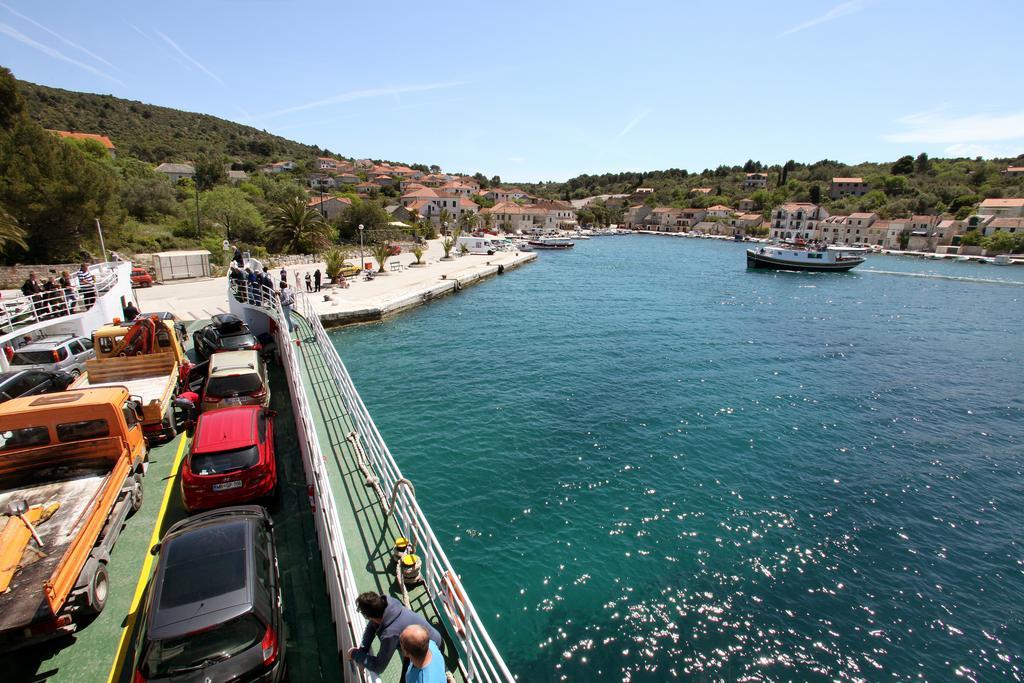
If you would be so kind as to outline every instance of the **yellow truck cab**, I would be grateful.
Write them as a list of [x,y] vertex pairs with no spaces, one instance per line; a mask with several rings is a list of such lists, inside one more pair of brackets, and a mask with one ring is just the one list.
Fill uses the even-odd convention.
[[[133,326],[130,322],[125,324],[112,324],[99,328],[93,332],[93,344],[97,358],[101,359],[115,357],[121,355],[140,355],[136,353],[127,353],[122,348],[124,340]],[[158,320],[154,321],[156,327],[155,343],[149,353],[172,353],[178,365],[187,365],[189,362],[182,342],[175,327],[174,320]]]
[[76,620],[102,611],[109,591],[108,567],[110,552],[128,516],[141,507],[143,466],[146,450],[139,407],[124,387],[108,387],[19,398],[0,404],[0,647],[5,649],[75,631]]

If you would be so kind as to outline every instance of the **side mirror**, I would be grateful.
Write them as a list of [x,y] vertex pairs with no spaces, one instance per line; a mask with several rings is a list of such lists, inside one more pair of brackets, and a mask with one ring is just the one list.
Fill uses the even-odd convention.
[[162,543],[158,542],[152,546],[150,550],[150,554],[154,556],[158,555],[162,547]]
[[144,416],[142,406],[141,398],[136,396],[130,396],[131,404],[136,416],[140,421],[144,420]]

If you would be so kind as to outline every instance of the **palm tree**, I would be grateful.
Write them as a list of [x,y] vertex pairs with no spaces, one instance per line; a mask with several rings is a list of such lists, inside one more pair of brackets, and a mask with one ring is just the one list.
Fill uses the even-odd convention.
[[442,226],[445,226],[451,219],[451,213],[446,209],[442,208],[439,214],[439,220]]
[[269,221],[269,228],[265,236],[268,249],[282,253],[311,253],[325,248],[331,244],[331,228],[323,219],[320,213],[307,205],[303,199],[295,198],[276,207]]
[[16,246],[23,250],[28,250],[28,246],[25,240],[27,234],[25,230],[19,226],[17,220],[0,206],[0,253],[7,253],[12,246]]
[[420,215],[418,209],[414,208],[409,208],[407,211],[409,215],[409,221],[412,227],[412,231],[414,236],[418,235],[418,228],[420,220]]
[[486,232],[490,232],[493,220],[493,215],[489,212],[485,212],[487,213],[482,213],[484,229]]
[[460,221],[465,231],[472,232],[478,222],[478,218],[476,214],[468,212],[465,212],[460,215]]
[[442,242],[442,247],[445,253],[444,260],[451,260],[450,253],[452,250],[462,232],[461,228],[454,226],[449,235],[445,236]]
[[378,272],[385,273],[385,264],[387,260],[392,254],[392,244],[386,240],[380,240],[382,241],[374,242],[370,247],[370,251],[378,263]]

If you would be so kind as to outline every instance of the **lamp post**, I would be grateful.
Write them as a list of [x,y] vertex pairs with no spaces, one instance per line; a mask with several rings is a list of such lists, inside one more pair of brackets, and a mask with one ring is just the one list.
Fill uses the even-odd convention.
[[363,248],[363,237],[364,225],[359,223],[358,227],[360,242],[360,270],[363,270],[365,267],[364,263]]

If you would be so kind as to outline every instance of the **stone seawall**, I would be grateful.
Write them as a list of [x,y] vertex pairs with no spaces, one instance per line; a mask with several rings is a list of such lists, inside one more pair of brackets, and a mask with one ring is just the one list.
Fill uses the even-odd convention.
[[31,273],[35,273],[38,279],[42,284],[51,274],[56,280],[60,275],[61,271],[66,270],[72,274],[80,268],[81,263],[71,264],[50,264],[5,266],[0,268],[0,289],[19,289]]
[[499,265],[477,266],[469,273],[447,277],[426,285],[412,292],[399,296],[380,305],[359,309],[336,312],[321,312],[320,317],[325,327],[337,327],[355,323],[379,321],[385,318],[421,305],[438,298],[457,292],[466,287],[507,271],[514,269],[537,258],[537,253],[522,253],[515,260]]

